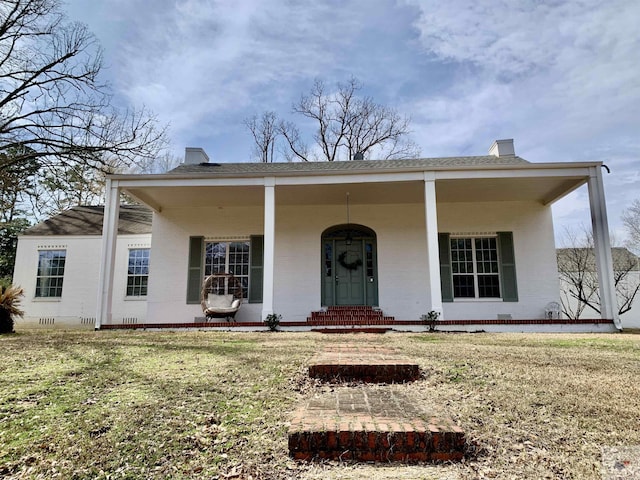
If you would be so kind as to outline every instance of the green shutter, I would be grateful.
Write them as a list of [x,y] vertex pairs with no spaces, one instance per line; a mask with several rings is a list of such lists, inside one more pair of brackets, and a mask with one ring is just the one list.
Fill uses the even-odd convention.
[[442,300],[444,302],[453,302],[453,284],[450,249],[450,233],[438,233],[439,243],[440,273],[441,280]]
[[515,258],[512,232],[497,232],[498,242],[498,247],[500,266],[500,277],[503,302],[518,302],[518,297]]
[[200,298],[204,275],[204,270],[203,266],[204,258],[204,237],[190,237],[189,242],[189,260],[188,273],[187,296],[187,304],[196,304],[200,303]]
[[262,303],[263,299],[263,269],[264,247],[264,236],[260,235],[261,236],[251,236],[250,268],[249,289],[249,303]]

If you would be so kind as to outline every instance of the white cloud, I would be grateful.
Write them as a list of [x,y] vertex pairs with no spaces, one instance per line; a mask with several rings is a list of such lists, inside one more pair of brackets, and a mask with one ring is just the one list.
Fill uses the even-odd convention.
[[[636,0],[565,2],[477,2],[473,1],[431,2],[414,0],[409,3],[419,5],[422,13],[415,23],[420,32],[421,41],[427,52],[440,58],[473,65],[478,71],[470,76],[476,84],[466,89],[469,101],[498,85],[508,85],[513,101],[510,110],[492,111],[521,127],[532,126],[552,135],[561,135],[574,142],[603,132],[628,136],[636,131],[640,101],[640,37],[637,33],[637,20],[640,16],[640,4]],[[445,94],[445,99],[459,99],[459,89],[455,87]]]
[[[563,132],[573,137],[590,136],[595,132],[636,121],[640,94],[640,38],[637,34],[637,20],[640,16],[640,4],[636,0],[604,2],[597,0],[578,2],[548,2],[457,1],[449,2],[410,0],[410,4],[419,6],[421,14],[415,22],[423,46],[428,53],[444,60],[473,65],[478,71],[469,76],[476,85],[465,89],[470,103],[497,85],[508,85],[514,100],[512,111],[495,112],[533,125],[540,116],[557,118]],[[459,88],[455,84],[452,89],[444,94],[444,102],[452,98],[459,102]],[[513,112],[517,107],[524,115]],[[585,123],[585,115],[592,117]]]
[[[272,109],[285,116],[299,95],[306,91],[316,76],[330,84],[354,74],[365,84],[367,94],[413,117],[413,134],[427,157],[484,153],[495,138],[515,138],[517,153],[532,161],[604,160],[613,170],[605,179],[612,225],[619,221],[619,209],[632,198],[640,197],[638,174],[640,114],[640,37],[637,33],[640,3],[635,0],[526,1],[522,0],[391,0],[310,2],[298,0],[259,1],[155,0],[95,0],[91,11],[100,13],[94,23],[106,40],[108,61],[118,94],[134,105],[145,104],[171,125],[176,146],[215,144],[216,156],[238,161],[248,158],[250,147],[241,120],[254,113]],[[586,223],[583,194],[569,197],[568,206],[557,209],[567,221],[580,216]],[[88,9],[84,0],[69,0],[80,11]]]
[[[134,31],[124,46],[119,57],[119,86],[133,101],[142,102],[172,121],[173,129],[179,131],[191,128],[215,127],[224,128],[224,117],[262,101],[289,103],[295,98],[288,89],[291,82],[320,75],[334,66],[341,45],[346,46],[359,27],[354,15],[335,15],[330,5],[282,2],[265,3],[256,1],[218,2],[188,0],[183,2],[165,2],[156,10],[161,12],[140,16]],[[147,1],[130,3],[127,14],[149,6]],[[334,48],[326,48],[330,41]]]
[[[517,153],[532,161],[560,161],[603,160],[612,168],[612,174],[605,177],[611,224],[618,229],[621,209],[633,196],[638,197],[638,160],[640,149],[637,137],[640,126],[640,37],[637,33],[637,20],[640,16],[640,3],[634,0],[601,1],[587,0],[578,2],[486,1],[459,0],[450,2],[407,0],[406,4],[417,7],[420,12],[414,23],[420,34],[420,42],[426,53],[440,61],[452,63],[463,80],[452,82],[449,88],[419,103],[420,123],[427,141],[454,151],[456,143],[472,150],[486,147],[489,138],[515,137]],[[571,202],[584,203],[584,197],[576,194],[567,199],[566,205],[555,210],[568,221],[576,211]],[[583,208],[580,220],[589,222]]]
[[451,156],[453,152],[460,155],[475,155],[487,151],[494,137],[511,137],[510,132],[495,134],[501,130],[501,125],[504,119],[504,112],[508,111],[513,99],[512,89],[508,85],[488,82],[484,83],[472,80],[461,82],[450,88],[445,95],[436,95],[423,98],[415,103],[416,113],[413,118],[413,126],[422,144],[424,154],[428,156]]

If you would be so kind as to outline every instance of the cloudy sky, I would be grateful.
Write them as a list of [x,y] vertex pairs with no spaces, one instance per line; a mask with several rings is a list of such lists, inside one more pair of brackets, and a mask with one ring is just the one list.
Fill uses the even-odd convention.
[[[112,84],[117,105],[147,106],[169,125],[174,154],[181,156],[185,146],[201,146],[217,162],[243,162],[251,159],[251,140],[242,120],[270,109],[287,118],[293,103],[319,78],[332,85],[355,75],[364,85],[365,94],[412,117],[412,135],[425,157],[485,154],[494,139],[514,138],[517,155],[533,162],[602,160],[612,169],[605,179],[610,224],[617,237],[622,235],[620,213],[631,200],[640,198],[640,3],[636,0],[448,0],[307,0],[66,0],[69,18],[87,23],[105,48],[105,76]],[[553,206],[557,238],[564,228],[589,223],[587,191],[583,188]]]

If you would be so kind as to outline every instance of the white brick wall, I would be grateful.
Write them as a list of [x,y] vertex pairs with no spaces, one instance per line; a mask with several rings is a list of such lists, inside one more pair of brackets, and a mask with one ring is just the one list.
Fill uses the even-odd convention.
[[439,222],[439,231],[451,233],[513,231],[519,302],[484,301],[458,301],[444,304],[444,314],[446,319],[496,319],[498,314],[511,314],[514,319],[533,319],[544,318],[544,309],[548,303],[554,301],[559,302],[559,288],[551,209],[534,202],[502,202],[498,203],[452,203],[439,206],[438,214]]
[[[96,236],[50,237],[20,236],[18,244],[14,277],[14,284],[22,286],[25,294],[22,303],[25,314],[24,319],[17,319],[17,325],[24,324],[34,325],[45,324],[60,326],[81,326],[93,329],[95,323],[99,267],[99,257],[101,250],[101,237]],[[125,318],[130,322],[136,319],[138,324],[146,321],[146,302],[142,300],[126,300],[126,290],[128,255],[128,248],[142,248],[150,246],[151,235],[123,235],[118,238],[118,245],[114,283],[114,296],[113,315],[114,323],[123,323]],[[66,249],[66,257],[62,296],[58,298],[35,298],[35,291],[39,249]]]
[[[193,322],[194,318],[204,316],[200,305],[186,305],[189,236],[224,237],[259,235],[263,233],[263,207],[204,207],[195,208],[166,209],[160,214],[154,214],[153,224],[151,258],[152,271],[150,277],[148,303],[148,322],[153,323],[174,323]],[[236,321],[260,321],[261,305],[244,303],[236,317]]]
[[[438,209],[439,231],[456,233],[513,231],[520,302],[471,301],[444,304],[445,319],[496,319],[498,314],[511,314],[514,319],[542,318],[546,303],[559,300],[551,210],[535,202],[501,202],[497,203],[459,203],[441,204]],[[263,233],[263,207],[207,207],[186,209],[168,209],[154,216],[148,322],[189,322],[203,313],[198,305],[185,305],[189,236],[222,237],[244,236]],[[379,299],[380,307],[388,314],[403,320],[416,320],[428,310],[427,268],[424,208],[422,204],[389,204],[385,205],[351,205],[351,222],[366,225],[377,233]],[[283,315],[283,321],[303,321],[311,311],[321,308],[321,234],[328,227],[346,222],[344,205],[294,206],[276,206],[275,285],[274,311]],[[236,318],[240,321],[259,321],[261,305],[244,304]]]
[[[251,207],[212,207],[165,209],[161,214],[154,214],[153,235],[131,235],[118,237],[114,286],[113,323],[185,323],[203,315],[199,305],[186,305],[189,236],[229,239],[262,234],[264,212],[261,206]],[[542,318],[547,303],[560,300],[550,208],[534,202],[498,202],[492,203],[451,203],[438,205],[439,232],[462,233],[512,231],[514,235],[519,302],[483,301],[459,301],[444,304],[444,317],[448,319],[496,319],[498,314],[511,314],[515,320]],[[23,322],[37,324],[40,320],[53,318],[56,325],[82,325],[82,318],[95,318],[101,238],[97,237],[25,237],[20,238],[16,262],[15,282],[25,289],[24,307],[27,314]],[[427,263],[424,206],[419,204],[356,205],[351,206],[351,222],[368,226],[377,233],[379,305],[384,311],[400,320],[416,320],[429,309],[430,300],[427,285]],[[283,321],[304,321],[311,311],[321,308],[321,235],[326,228],[347,222],[344,205],[280,206],[276,206],[275,282],[274,310],[283,315]],[[34,299],[39,246],[66,248],[67,256],[62,298],[53,300]],[[151,245],[149,293],[146,301],[125,300],[128,248],[140,248]],[[256,321],[260,319],[261,305],[245,303],[236,317],[237,321]]]

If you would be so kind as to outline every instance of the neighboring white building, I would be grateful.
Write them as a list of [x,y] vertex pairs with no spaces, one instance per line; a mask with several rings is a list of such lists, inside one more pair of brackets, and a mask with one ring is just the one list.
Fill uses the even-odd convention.
[[[25,294],[22,304],[26,314],[23,319],[17,319],[17,325],[24,324],[95,327],[98,292],[103,215],[104,207],[80,205],[42,222],[26,230],[18,239],[14,284],[22,286]],[[123,205],[120,210],[120,216],[117,254],[114,263],[114,275],[113,320],[121,323],[144,323],[146,316],[146,297],[152,214],[145,206]]]
[[[562,248],[557,250],[558,263],[560,275],[560,291],[561,303],[566,316],[571,318],[590,319],[599,318],[600,314],[596,310],[585,305],[583,310],[578,308],[579,303],[576,298],[579,286],[583,288],[584,294],[594,305],[598,306],[598,284],[595,261],[595,256],[593,248]],[[613,267],[618,303],[623,312],[620,317],[623,328],[640,328],[640,258],[627,249],[620,247],[613,247],[612,252]]]
[[[610,250],[600,162],[574,163],[530,163],[515,155],[512,140],[496,141],[487,156],[400,160],[291,163],[212,163],[201,149],[187,149],[185,163],[168,173],[157,175],[111,175],[108,181],[101,250],[92,247],[86,261],[101,261],[96,312],[96,329],[123,326],[131,316],[147,326],[201,326],[200,290],[205,277],[213,271],[232,272],[245,283],[245,301],[236,317],[237,325],[254,329],[269,313],[281,314],[283,328],[304,329],[323,321],[352,325],[357,311],[372,307],[378,321],[394,328],[422,328],[418,319],[432,310],[441,314],[438,329],[480,330],[612,331],[616,323]],[[602,319],[577,324],[546,319],[547,304],[560,301],[551,204],[587,182],[588,186],[604,305]],[[122,192],[154,210],[145,321],[142,312],[130,313],[126,290],[126,265],[131,246],[116,229],[116,220],[126,209],[118,204]],[[39,318],[47,308],[32,312],[39,252],[37,245],[19,248],[16,282],[33,284],[27,309],[30,317]],[[60,304],[66,304],[67,291],[75,304],[91,295],[72,293],[66,276]]]

